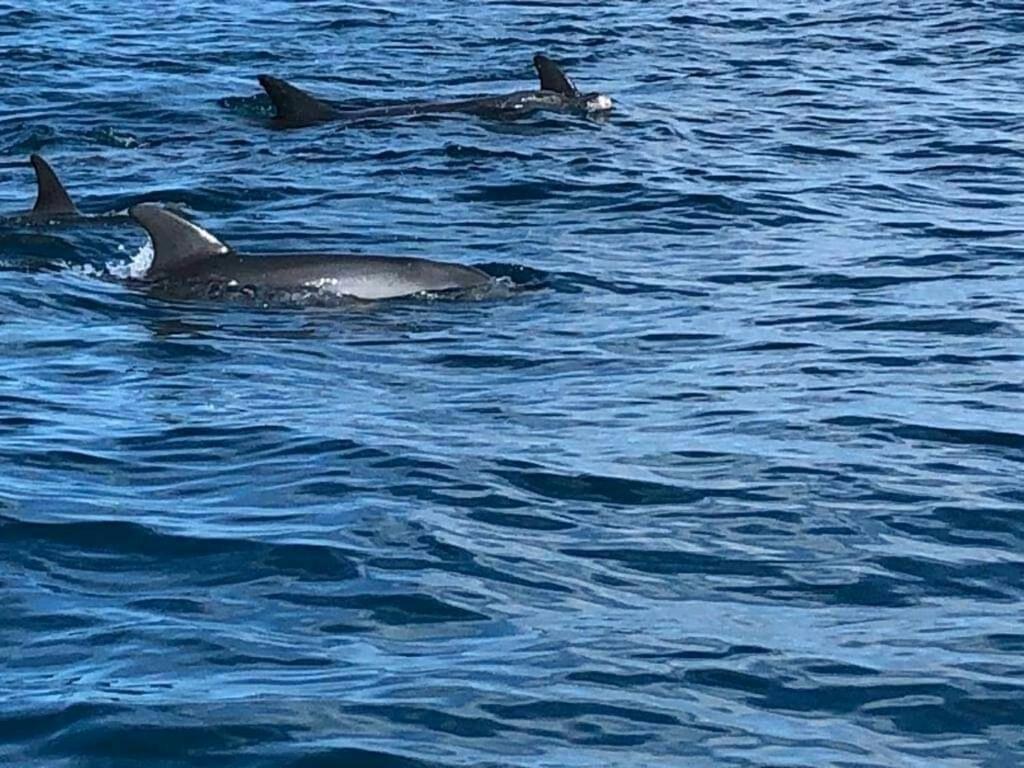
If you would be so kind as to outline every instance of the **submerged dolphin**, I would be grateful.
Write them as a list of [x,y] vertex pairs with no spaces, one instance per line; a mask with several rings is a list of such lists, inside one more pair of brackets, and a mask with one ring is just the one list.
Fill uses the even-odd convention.
[[248,297],[307,295],[329,295],[371,300],[393,298],[418,294],[483,288],[494,283],[489,275],[472,267],[417,258],[307,253],[244,255],[233,250],[208,232],[157,204],[143,203],[130,208],[130,216],[146,229],[153,244],[153,259],[145,277],[146,281],[173,295],[214,297],[236,295]]
[[604,112],[612,109],[612,100],[608,96],[598,93],[581,93],[555,62],[540,53],[532,59],[540,79],[540,89],[535,91],[520,91],[504,95],[435,102],[411,102],[378,107],[346,108],[323,101],[283,80],[266,75],[260,75],[258,80],[275,105],[276,114],[272,121],[274,126],[284,128],[302,127],[329,121],[354,121],[363,119],[427,114],[460,113],[507,115],[519,115],[541,110],[555,111]]

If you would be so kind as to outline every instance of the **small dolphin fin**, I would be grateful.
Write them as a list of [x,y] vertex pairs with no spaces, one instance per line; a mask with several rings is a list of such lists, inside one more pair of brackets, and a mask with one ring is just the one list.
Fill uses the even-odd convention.
[[270,98],[276,109],[275,121],[279,124],[288,127],[302,127],[330,120],[336,115],[336,111],[328,104],[283,80],[266,75],[259,75],[258,80]]
[[146,277],[158,277],[186,269],[205,260],[224,255],[230,252],[230,248],[206,231],[156,203],[144,203],[133,206],[129,211],[130,216],[145,228],[153,244],[154,256]]
[[574,84],[556,63],[546,56],[538,53],[534,57],[533,62],[539,76],[541,90],[552,91],[570,97],[579,97],[580,93]]
[[70,197],[49,164],[39,154],[31,154],[30,160],[36,175],[38,189],[36,202],[32,210],[32,214],[57,215],[73,215],[78,213],[77,209]]

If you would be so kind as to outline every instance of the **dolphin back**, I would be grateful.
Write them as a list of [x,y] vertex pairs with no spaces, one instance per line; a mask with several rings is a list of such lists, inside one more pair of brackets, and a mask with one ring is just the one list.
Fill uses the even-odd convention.
[[580,97],[580,92],[560,67],[553,61],[545,55],[539,53],[534,56],[533,63],[540,79],[540,90],[552,91],[568,97]]
[[231,253],[231,249],[211,234],[180,216],[154,203],[144,203],[131,207],[129,215],[146,230],[152,242],[154,255],[146,278],[162,277],[178,272],[185,272],[204,261]]
[[300,127],[312,125],[330,120],[336,116],[336,109],[308,93],[281,79],[266,75],[259,75],[258,80],[272,101],[276,111],[274,122],[283,127]]
[[56,216],[77,215],[78,211],[64,187],[49,164],[39,154],[31,154],[30,160],[36,175],[38,189],[36,202],[32,210],[33,215],[43,216],[50,215]]

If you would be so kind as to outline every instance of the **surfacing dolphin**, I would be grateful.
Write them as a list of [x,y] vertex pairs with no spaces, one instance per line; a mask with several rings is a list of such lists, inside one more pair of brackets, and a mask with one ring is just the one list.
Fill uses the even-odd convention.
[[600,93],[582,93],[556,63],[542,54],[536,54],[532,60],[540,79],[540,89],[533,91],[519,91],[504,95],[480,97],[450,101],[412,102],[376,107],[348,108],[321,100],[285,81],[268,75],[259,75],[259,81],[277,110],[271,124],[280,128],[295,128],[333,121],[348,121],[427,114],[466,113],[502,116],[514,116],[542,110],[567,112],[598,113],[612,109],[612,98]]
[[77,218],[81,215],[51,166],[39,154],[31,154],[30,162],[34,169],[37,183],[37,195],[35,203],[31,211],[6,217],[8,221],[19,223],[44,223]]
[[37,187],[37,195],[35,203],[31,211],[1,218],[4,222],[16,225],[39,225],[93,223],[118,224],[130,221],[126,215],[113,213],[93,214],[84,214],[80,212],[53,169],[45,159],[37,154],[32,154],[29,158],[35,172]]
[[473,267],[415,258],[344,254],[298,253],[250,255],[238,253],[205,230],[155,203],[142,203],[131,208],[129,213],[149,234],[153,248],[153,259],[143,280],[164,293],[177,297],[285,299],[327,296],[376,300],[430,293],[455,292],[486,288],[495,281],[488,274]]

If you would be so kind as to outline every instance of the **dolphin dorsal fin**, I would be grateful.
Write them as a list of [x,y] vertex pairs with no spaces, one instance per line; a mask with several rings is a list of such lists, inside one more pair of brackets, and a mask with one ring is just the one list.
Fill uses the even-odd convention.
[[146,277],[160,276],[183,270],[203,261],[230,253],[231,249],[208,232],[156,203],[143,203],[129,209],[130,216],[145,228],[153,244],[153,259]]
[[32,210],[33,214],[62,215],[71,215],[79,213],[62,184],[49,164],[39,154],[31,154],[30,160],[36,175],[38,189],[36,202]]
[[299,127],[311,125],[331,119],[337,113],[330,105],[283,80],[267,75],[259,75],[258,80],[270,98],[276,109],[275,122],[285,127]]
[[533,62],[539,76],[541,90],[552,91],[566,96],[577,97],[580,93],[573,83],[557,64],[545,55],[537,53],[534,57]]

